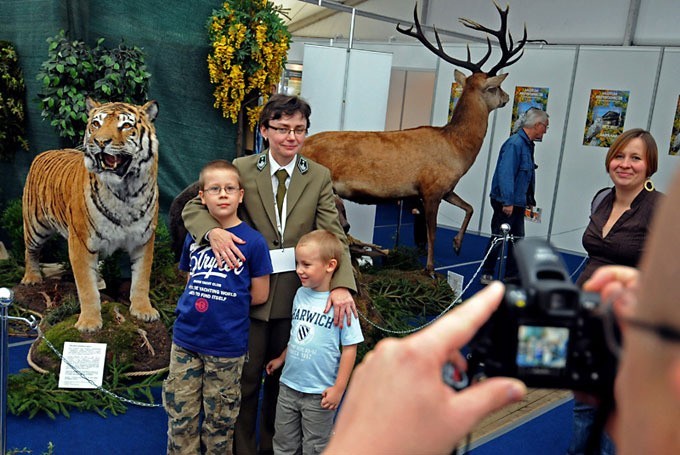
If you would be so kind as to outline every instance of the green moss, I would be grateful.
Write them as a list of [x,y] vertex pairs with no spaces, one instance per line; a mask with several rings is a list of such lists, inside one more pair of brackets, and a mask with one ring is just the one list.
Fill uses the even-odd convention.
[[[68,341],[75,342],[83,342],[84,340],[80,331],[73,326],[77,320],[77,316],[74,315],[58,323],[51,327],[45,332],[45,336],[59,352],[63,352],[64,343]],[[39,343],[37,350],[38,354],[46,355],[56,361],[60,361],[55,353],[48,347],[46,343]]]

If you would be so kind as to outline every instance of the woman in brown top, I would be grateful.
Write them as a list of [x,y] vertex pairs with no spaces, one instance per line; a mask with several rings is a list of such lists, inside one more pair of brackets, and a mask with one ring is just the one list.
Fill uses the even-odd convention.
[[[655,190],[650,178],[658,168],[658,150],[655,140],[649,132],[641,129],[631,129],[623,133],[614,141],[605,158],[605,167],[615,187],[600,190],[592,201],[590,221],[583,236],[582,243],[588,254],[588,261],[577,282],[580,287],[600,266],[615,264],[636,267],[641,256],[653,212],[663,194]],[[615,454],[615,448],[607,434],[602,431],[607,417],[613,407],[613,396],[609,396],[594,400],[577,393],[574,409],[574,431],[568,454],[594,453]],[[589,403],[600,402],[601,409],[597,411]]]

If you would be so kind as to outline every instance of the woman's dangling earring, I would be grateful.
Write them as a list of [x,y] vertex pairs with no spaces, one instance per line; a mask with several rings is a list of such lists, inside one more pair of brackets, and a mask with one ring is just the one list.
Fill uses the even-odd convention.
[[655,186],[653,182],[649,178],[645,180],[644,186],[645,190],[649,192],[651,192],[655,190]]

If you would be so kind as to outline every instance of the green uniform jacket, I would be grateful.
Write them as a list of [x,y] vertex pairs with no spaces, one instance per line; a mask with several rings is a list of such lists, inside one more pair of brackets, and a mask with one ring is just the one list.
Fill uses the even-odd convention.
[[[336,234],[347,245],[347,239],[340,224],[334,200],[329,169],[298,155],[296,164],[287,193],[287,220],[284,235],[284,248],[295,247],[301,236],[315,229],[326,229]],[[273,193],[269,160],[269,155],[266,151],[260,154],[235,159],[233,163],[239,170],[245,194],[238,213],[240,218],[261,233],[266,239],[270,249],[281,248],[280,239],[276,224],[275,202]],[[251,317],[259,320],[282,319],[291,318],[293,297],[301,284],[295,272],[283,272],[271,276],[269,297],[266,304],[251,307]],[[204,239],[208,231],[220,226],[197,196],[186,204],[182,214],[186,229],[195,239]],[[348,249],[346,245],[344,254],[331,282],[331,288],[345,287],[356,293],[356,285]]]

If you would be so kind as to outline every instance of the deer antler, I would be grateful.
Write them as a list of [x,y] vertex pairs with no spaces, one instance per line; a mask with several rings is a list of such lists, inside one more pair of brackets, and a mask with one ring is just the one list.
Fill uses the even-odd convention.
[[[467,18],[460,18],[459,21],[466,27],[483,32],[497,38],[502,54],[501,59],[487,74],[494,77],[500,69],[511,65],[521,58],[524,46],[528,42],[526,24],[524,28],[523,38],[514,46],[512,35],[507,30],[507,18],[509,10],[509,4],[504,10],[494,1],[495,6],[501,17],[501,24],[498,30],[493,30]],[[476,63],[472,63],[469,45],[467,47],[467,61],[460,60],[452,57],[445,53],[437,29],[433,27],[437,45],[436,47],[425,37],[417,15],[417,3],[414,9],[414,24],[417,31],[413,31],[413,25],[407,29],[397,25],[397,31],[417,39],[436,55],[448,62],[475,72],[484,72],[481,68],[486,62],[492,53],[491,41],[487,35],[487,53]]]
[[[484,26],[474,21],[464,18],[460,18],[459,21],[469,28],[481,31],[496,37],[498,41],[502,54],[501,59],[487,74],[494,77],[500,69],[511,65],[519,60],[523,54],[523,49],[528,40],[527,35],[526,23],[523,32],[523,38],[517,43],[517,47],[514,47],[512,35],[507,29],[507,18],[509,10],[509,5],[503,10],[494,0],[494,5],[498,11],[501,17],[501,24],[498,30],[494,30]],[[487,36],[487,41],[489,45],[490,52],[490,42]]]
[[481,68],[483,64],[487,61],[491,53],[491,45],[487,36],[488,51],[485,56],[476,63],[472,63],[469,45],[467,48],[467,61],[460,60],[450,56],[444,50],[438,33],[435,26],[433,27],[435,36],[437,43],[437,48],[425,37],[417,15],[417,2],[414,9],[414,22],[416,31],[413,31],[413,25],[408,28],[404,28],[398,23],[396,29],[401,33],[418,39],[422,44],[436,55],[451,64],[465,68],[473,72],[483,72]]

